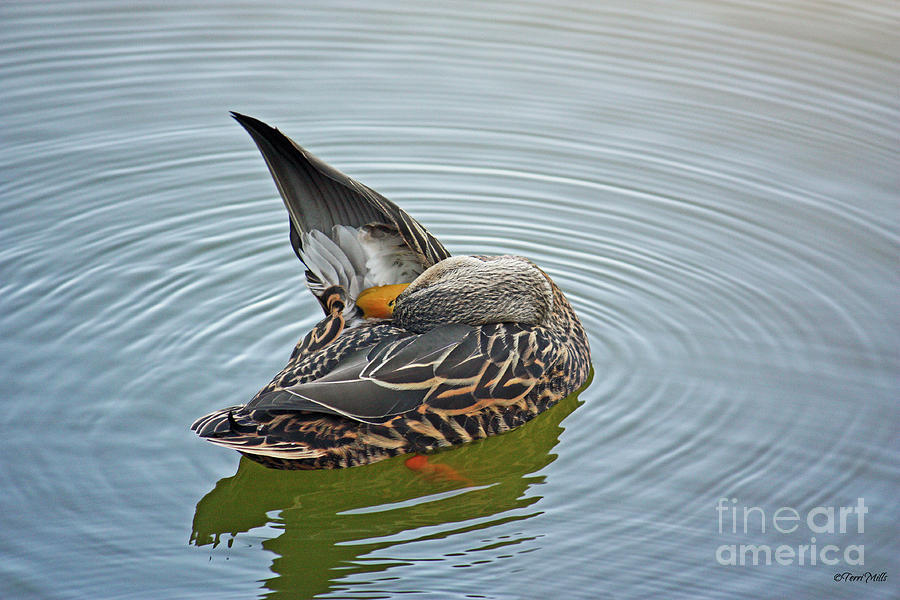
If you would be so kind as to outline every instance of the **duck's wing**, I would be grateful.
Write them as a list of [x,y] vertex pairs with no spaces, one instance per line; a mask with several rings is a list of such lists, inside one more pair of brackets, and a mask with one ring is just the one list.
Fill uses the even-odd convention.
[[420,224],[388,199],[325,163],[276,129],[254,118],[236,113],[231,114],[250,134],[265,160],[290,216],[290,239],[295,252],[307,267],[307,278],[311,289],[318,298],[329,286],[342,285],[350,295],[348,310],[353,310],[353,303],[360,290],[370,286],[410,282],[425,269],[449,256],[443,245]]
[[385,341],[370,349],[359,351],[343,360],[340,366],[318,380],[263,394],[246,405],[239,413],[251,417],[257,411],[302,411],[339,415],[353,420],[370,423],[385,423],[397,415],[415,410],[437,412],[449,415],[471,414],[493,405],[507,406],[525,397],[537,384],[557,359],[558,347],[543,329],[507,324],[476,327],[455,324],[440,326],[425,333]]

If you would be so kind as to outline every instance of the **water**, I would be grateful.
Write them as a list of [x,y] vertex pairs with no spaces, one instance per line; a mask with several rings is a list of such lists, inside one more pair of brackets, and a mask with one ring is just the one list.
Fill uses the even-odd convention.
[[[732,2],[478,3],[332,3],[135,5],[96,1],[0,5],[0,373],[4,427],[0,485],[0,587],[9,598],[374,598],[897,597],[900,574],[898,423],[900,190],[900,12],[893,3]],[[286,216],[258,152],[226,111],[250,113],[276,125],[334,165],[384,193],[424,223],[455,253],[522,253],[536,260],[566,290],[590,334],[595,372],[591,387],[517,432],[441,454],[433,460],[454,467],[467,481],[422,477],[397,460],[338,472],[270,472],[196,439],[187,427],[199,414],[247,399],[282,366],[292,346],[319,316],[287,241]],[[812,536],[839,564],[719,565],[729,544],[812,545]],[[844,533],[813,533],[804,520],[816,507],[855,506],[862,497],[867,508],[863,532],[852,513]],[[785,505],[804,518],[792,534],[776,531],[771,516]],[[842,571],[888,573],[887,582],[834,582]],[[846,550],[864,545],[863,565],[847,565]],[[744,532],[740,510],[757,506]]]

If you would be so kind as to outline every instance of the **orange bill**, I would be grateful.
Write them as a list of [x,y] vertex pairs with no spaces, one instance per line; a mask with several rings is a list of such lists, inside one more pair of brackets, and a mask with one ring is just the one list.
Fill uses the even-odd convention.
[[392,317],[393,303],[396,298],[409,284],[390,284],[392,285],[377,286],[365,289],[360,294],[356,301],[356,305],[363,311],[365,318],[378,318],[387,319]]

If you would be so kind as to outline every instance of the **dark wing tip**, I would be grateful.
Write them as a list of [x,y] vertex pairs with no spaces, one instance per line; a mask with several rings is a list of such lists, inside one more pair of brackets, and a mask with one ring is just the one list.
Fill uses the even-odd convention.
[[235,111],[229,111],[230,116],[240,123],[240,124],[246,128],[252,126],[256,127],[260,126],[265,127],[270,127],[258,119],[239,113]]
[[[293,151],[299,151],[303,159],[310,160],[307,151],[299,146],[292,140],[278,129],[256,118],[233,111],[229,111],[231,116],[245,129],[258,144],[262,141],[276,147],[281,143],[285,146],[281,149],[294,156]],[[263,157],[267,158],[264,150]]]
[[[293,151],[299,150],[303,153],[289,138],[277,129],[256,118],[233,111],[230,111],[230,115],[248,132],[259,147],[264,157],[268,161],[270,157],[264,148],[265,145],[271,146],[272,149],[277,149],[284,153],[294,156]],[[304,160],[308,157],[303,156]]]

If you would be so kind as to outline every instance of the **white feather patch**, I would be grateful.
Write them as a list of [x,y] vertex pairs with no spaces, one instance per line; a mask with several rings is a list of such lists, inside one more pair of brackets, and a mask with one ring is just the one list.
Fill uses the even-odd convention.
[[337,224],[333,229],[331,237],[318,230],[301,233],[301,256],[308,269],[313,273],[320,283],[310,282],[310,289],[318,297],[329,287],[337,285],[344,287],[350,297],[348,309],[352,309],[354,301],[365,287],[365,264],[363,259],[365,253],[358,240],[358,229]]
[[366,279],[371,282],[371,286],[377,286],[404,283],[410,283],[425,270],[420,257],[408,247],[399,235],[392,235],[380,229],[362,227],[360,231],[359,239],[366,254]]
[[344,313],[349,328],[361,323],[362,313],[354,303],[363,290],[375,286],[412,282],[424,269],[420,257],[407,246],[400,236],[375,227],[367,226],[356,228],[344,225],[335,225],[329,235],[317,230],[301,233],[301,257],[314,279],[307,278],[310,291],[319,298],[328,287],[339,285],[346,290],[349,297]]

